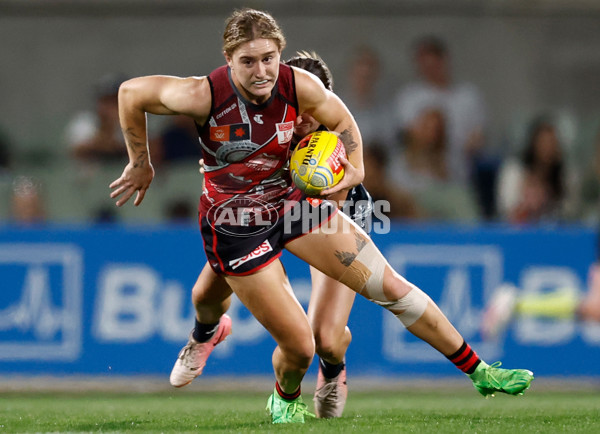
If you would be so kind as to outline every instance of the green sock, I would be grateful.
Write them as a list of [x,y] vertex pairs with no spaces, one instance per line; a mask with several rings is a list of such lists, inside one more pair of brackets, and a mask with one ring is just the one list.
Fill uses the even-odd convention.
[[516,305],[516,312],[522,315],[529,316],[567,319],[574,317],[580,302],[579,294],[577,289],[568,287],[564,287],[549,293],[533,294],[527,294],[521,297]]

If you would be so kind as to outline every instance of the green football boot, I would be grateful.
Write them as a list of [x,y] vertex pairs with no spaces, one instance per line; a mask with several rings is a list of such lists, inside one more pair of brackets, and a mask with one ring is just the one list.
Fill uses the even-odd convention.
[[309,412],[306,405],[303,401],[301,396],[291,401],[283,398],[274,389],[274,393],[269,397],[266,408],[267,412],[272,416],[272,423],[305,423],[305,416],[315,417],[315,415]]
[[477,391],[485,397],[494,396],[495,392],[500,392],[512,395],[523,395],[524,391],[529,388],[534,377],[531,371],[523,369],[506,369],[500,368],[501,364],[499,361],[489,365],[482,361],[473,373],[469,375]]

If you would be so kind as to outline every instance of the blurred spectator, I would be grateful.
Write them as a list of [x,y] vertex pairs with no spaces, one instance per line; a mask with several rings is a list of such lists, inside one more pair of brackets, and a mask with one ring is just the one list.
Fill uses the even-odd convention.
[[483,149],[486,124],[486,106],[478,89],[472,83],[457,83],[451,78],[449,53],[444,41],[434,36],[420,38],[414,45],[414,60],[419,80],[407,85],[399,92],[396,100],[395,109],[396,120],[400,129],[404,132],[409,129],[425,108],[439,108],[447,120],[447,147],[449,179],[464,183],[470,181],[473,174],[477,156]]
[[[586,289],[584,293],[577,287],[561,286],[540,292],[524,292],[511,285],[503,285],[496,289],[483,313],[482,336],[486,339],[495,339],[503,333],[511,322],[520,317],[536,317],[550,319],[567,319],[600,322],[600,237],[596,247],[596,259],[588,268],[588,277]],[[548,176],[551,180],[542,181],[540,174],[545,170],[530,171],[523,176],[535,177],[532,186],[526,182],[524,195],[531,195],[538,209],[543,209],[543,198],[551,202],[552,184],[556,184],[554,190],[561,190],[559,180],[565,177],[560,169],[562,165],[556,156],[560,153],[556,129],[551,121],[542,118],[533,124],[529,139],[530,147],[537,148],[530,143],[537,141],[538,153],[545,155],[537,158],[546,162],[546,172],[555,173]],[[583,198],[588,200],[592,210],[594,221],[598,223],[598,209],[600,194],[600,130],[594,144],[594,154],[590,160],[583,182]],[[543,190],[534,195],[530,192],[537,189]],[[535,152],[525,150],[527,155]],[[528,208],[537,208],[530,204]]]
[[446,122],[443,114],[438,108],[430,108],[424,110],[412,123],[405,132],[402,151],[395,160],[393,177],[396,183],[410,190],[418,189],[420,185],[436,181],[446,181],[449,177],[449,171],[446,151],[447,145]]
[[118,105],[118,92],[120,84],[127,78],[120,74],[110,74],[101,78],[95,87],[95,110],[78,113],[66,127],[65,138],[70,149],[72,156],[79,161],[87,163],[121,160],[127,156],[126,148],[119,122]]
[[389,99],[389,92],[382,84],[382,66],[380,56],[373,48],[366,46],[360,46],[355,48],[350,58],[347,77],[348,81],[340,92],[342,98],[354,116],[359,127],[365,148],[371,143],[379,143],[386,147],[394,148],[396,137]]
[[390,204],[390,209],[387,214],[389,218],[402,219],[417,219],[421,217],[421,213],[418,208],[412,196],[406,192],[396,187],[390,178],[387,168],[388,157],[384,146],[375,142],[368,145],[365,149],[364,156],[365,178],[363,183],[365,187],[371,195],[374,201],[387,200]]
[[520,159],[509,158],[503,164],[499,176],[497,202],[500,213],[504,219],[514,223],[522,223],[555,222],[564,218],[567,212],[566,194],[567,190],[567,171],[566,162],[556,128],[552,120],[542,117],[532,122],[525,146]]
[[526,171],[522,180],[519,195],[519,199],[515,206],[510,211],[507,217],[511,223],[536,223],[544,221],[551,221],[558,220],[557,211],[552,201],[550,191],[543,178],[537,174]]
[[39,183],[32,178],[24,176],[18,176],[13,180],[11,200],[11,219],[14,223],[22,225],[29,225],[41,223],[46,220],[45,206],[44,206],[41,187]]
[[392,174],[391,179],[397,187],[405,190],[413,196],[420,210],[423,218],[438,220],[475,220],[478,214],[475,204],[467,187],[463,184],[452,180],[450,176],[449,164],[447,158],[447,133],[446,122],[443,112],[436,108],[427,108],[422,111],[410,125],[405,132],[402,150],[396,154],[391,163]]
[[201,158],[201,150],[197,131],[194,122],[186,116],[173,116],[168,123],[162,130],[159,135],[156,146],[152,146],[156,151],[152,156],[153,163],[157,164],[166,163],[191,159],[195,161]]

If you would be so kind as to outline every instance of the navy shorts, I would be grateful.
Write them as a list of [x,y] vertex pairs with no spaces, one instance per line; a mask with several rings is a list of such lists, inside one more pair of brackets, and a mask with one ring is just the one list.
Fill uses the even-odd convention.
[[201,232],[208,261],[213,270],[219,274],[238,275],[244,275],[251,274],[264,267],[281,256],[285,244],[316,229],[331,219],[338,210],[329,202],[320,200],[312,201],[303,196],[300,200],[286,202],[286,206],[272,223],[262,228],[255,225],[248,225],[240,224],[232,225],[211,223],[205,214],[200,216],[200,222]]
[[369,233],[372,227],[373,208],[374,207],[372,198],[362,183],[350,190],[346,198],[346,202],[342,208],[342,211],[347,215],[362,229],[366,232]]

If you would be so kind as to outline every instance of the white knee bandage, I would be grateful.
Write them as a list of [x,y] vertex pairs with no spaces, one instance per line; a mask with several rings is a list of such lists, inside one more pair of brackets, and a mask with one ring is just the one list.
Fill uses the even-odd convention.
[[360,293],[373,302],[389,310],[407,327],[415,323],[424,313],[430,299],[428,295],[413,284],[411,290],[402,298],[395,300],[388,300],[384,293],[383,288],[384,273],[387,261],[373,243],[369,242],[362,248],[341,279],[346,284],[356,289],[358,287]]
[[404,297],[394,301],[388,301],[382,302],[377,300],[371,299],[370,300],[379,305],[389,310],[402,322],[405,327],[409,327],[415,323],[424,313],[430,300],[429,296],[417,287],[415,285],[412,290],[407,293]]

